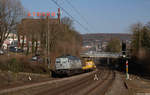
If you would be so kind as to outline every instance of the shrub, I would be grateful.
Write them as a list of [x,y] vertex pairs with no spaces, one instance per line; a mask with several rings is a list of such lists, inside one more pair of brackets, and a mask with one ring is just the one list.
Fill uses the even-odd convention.
[[17,72],[21,72],[36,73],[49,73],[49,71],[47,67],[48,66],[46,66],[43,64],[35,64],[30,62],[28,57],[23,57],[25,56],[21,57],[23,56],[19,57],[21,56],[9,56],[11,57],[4,56],[0,56],[0,69],[3,71],[8,71]]

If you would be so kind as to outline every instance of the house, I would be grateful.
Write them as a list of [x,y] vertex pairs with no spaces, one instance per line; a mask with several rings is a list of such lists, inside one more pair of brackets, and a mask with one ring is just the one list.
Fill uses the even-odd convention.
[[7,38],[4,42],[3,45],[3,49],[7,49],[8,47],[8,46],[12,45],[16,45],[17,41],[18,43],[18,38],[16,33],[9,33],[8,37]]

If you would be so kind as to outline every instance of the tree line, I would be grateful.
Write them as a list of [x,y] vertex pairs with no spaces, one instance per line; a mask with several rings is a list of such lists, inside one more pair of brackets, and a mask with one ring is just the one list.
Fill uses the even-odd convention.
[[132,39],[131,43],[132,41],[131,46],[131,60],[130,64],[134,65],[132,67],[130,65],[130,68],[134,69],[133,70],[137,69],[135,70],[137,71],[133,71],[141,75],[142,76],[149,76],[150,68],[150,63],[149,65],[150,61],[149,62],[150,55],[150,22],[149,22],[145,24],[139,23],[133,24],[131,27],[132,38],[131,41]]
[[[80,49],[81,45],[82,39],[79,33],[73,28],[72,24],[73,24],[72,20],[67,17],[61,19],[61,24],[59,24],[57,23],[57,19],[52,18],[48,19],[44,18],[36,19],[24,19],[22,23],[18,26],[18,35],[21,36],[21,35],[23,36],[22,38],[26,37],[26,41],[27,49],[26,53],[27,55],[30,53],[35,54],[39,52],[41,53],[42,55],[46,55],[47,52],[50,52],[50,55],[47,56],[55,57],[57,56],[70,54],[72,55],[79,56]],[[56,23],[51,23],[51,19],[52,20],[56,21]],[[24,41],[21,46],[23,49],[24,47]],[[29,52],[29,50],[31,47],[31,52]],[[33,44],[29,44],[30,41]],[[40,44],[40,47],[37,45]],[[38,47],[39,49],[39,51],[38,52]],[[48,21],[49,19],[49,23]],[[49,30],[49,34],[48,32]]]
[[7,38],[9,34],[10,33],[15,31],[16,29],[17,24],[18,24],[23,17],[24,17],[25,11],[22,5],[19,0],[0,0],[0,47],[1,49],[4,42]]
[[132,38],[131,49],[132,55],[140,58],[141,57],[147,57],[145,56],[150,54],[150,22],[149,22],[146,24],[138,23],[131,26]]
[[73,26],[73,22],[70,18],[66,17],[62,18],[60,23],[57,23],[56,20],[58,19],[54,18],[50,18],[48,19],[44,17],[36,18],[37,19],[31,18],[29,18],[25,19],[27,14],[25,13],[27,13],[21,3],[20,0],[0,0],[0,47],[1,49],[4,42],[7,38],[10,32],[17,32],[18,38],[18,42],[23,41],[18,45],[23,49],[24,49],[26,45],[26,48],[25,54],[27,55],[31,54],[34,55],[38,53],[42,54],[40,55],[51,57],[51,59],[53,59],[58,56],[63,55],[71,54],[72,55],[79,56],[80,49],[82,41],[82,39],[79,32],[76,31]]

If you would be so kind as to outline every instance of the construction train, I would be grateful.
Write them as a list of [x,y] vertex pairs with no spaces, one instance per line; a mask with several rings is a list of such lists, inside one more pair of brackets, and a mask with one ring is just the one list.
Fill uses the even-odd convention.
[[80,59],[75,56],[61,56],[56,58],[55,66],[55,70],[52,71],[52,76],[62,76],[66,75],[68,76],[72,75],[86,72],[91,71],[96,69],[96,66],[92,60],[88,58],[86,58],[82,63]]

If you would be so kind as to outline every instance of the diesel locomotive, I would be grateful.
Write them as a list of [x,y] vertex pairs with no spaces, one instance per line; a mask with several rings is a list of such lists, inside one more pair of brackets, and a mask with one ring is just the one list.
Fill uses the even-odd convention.
[[82,62],[78,57],[74,56],[59,56],[61,57],[57,57],[55,63],[55,70],[52,71],[52,76],[62,75],[66,75],[68,76],[81,73],[91,71],[97,68],[96,67],[96,66],[92,60],[87,60]]

